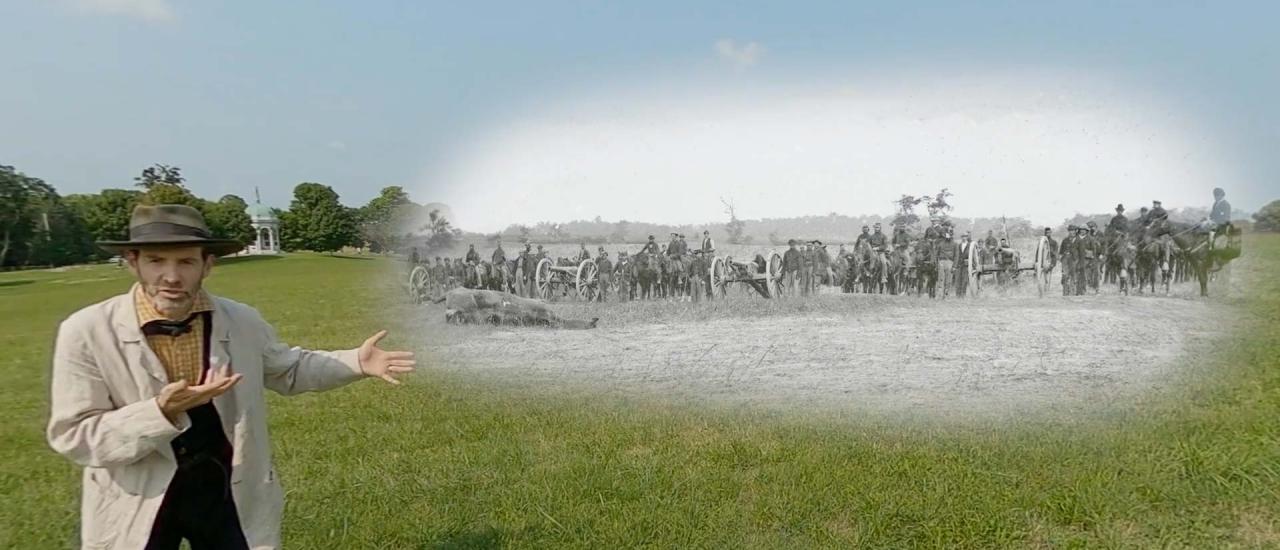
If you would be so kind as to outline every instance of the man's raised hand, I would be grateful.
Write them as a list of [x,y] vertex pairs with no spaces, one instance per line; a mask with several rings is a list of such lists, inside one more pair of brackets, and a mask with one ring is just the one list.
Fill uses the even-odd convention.
[[403,351],[386,351],[377,347],[377,343],[387,335],[387,330],[382,330],[367,339],[358,350],[358,357],[361,370],[365,375],[378,377],[392,384],[401,384],[392,374],[403,374],[413,372],[415,363],[413,352]]

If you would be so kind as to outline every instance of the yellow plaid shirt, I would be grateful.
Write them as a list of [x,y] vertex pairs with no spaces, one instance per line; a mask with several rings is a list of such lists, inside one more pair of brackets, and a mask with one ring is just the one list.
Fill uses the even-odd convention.
[[[208,330],[200,316],[192,321],[192,330],[178,336],[158,335],[147,335],[146,340],[161,362],[168,376],[169,382],[184,380],[191,385],[199,384],[203,368],[202,359],[204,330]],[[139,284],[134,293],[134,300],[140,327],[151,321],[168,319],[157,310]],[[202,290],[195,297],[189,315],[214,309],[211,301],[206,293]]]

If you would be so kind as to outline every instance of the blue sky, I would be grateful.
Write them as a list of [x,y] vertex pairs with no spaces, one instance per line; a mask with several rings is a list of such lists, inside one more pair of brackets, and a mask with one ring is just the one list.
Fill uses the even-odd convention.
[[[716,204],[665,213],[660,202],[632,201],[623,209],[609,193],[574,193],[562,200],[535,204],[509,198],[557,194],[554,177],[521,182],[520,147],[555,133],[531,122],[608,112],[610,138],[635,139],[645,113],[670,114],[646,101],[682,110],[680,103],[741,98],[752,112],[791,94],[855,82],[875,98],[908,98],[890,109],[916,109],[914,90],[943,95],[952,84],[971,93],[967,106],[1008,97],[1004,91],[973,86],[992,75],[1032,96],[1053,90],[1095,122],[1125,116],[1124,140],[1152,127],[1157,139],[1177,141],[1159,151],[1196,151],[1204,156],[1205,192],[1171,189],[1166,205],[1193,204],[1214,185],[1226,186],[1237,207],[1253,210],[1280,195],[1280,40],[1276,39],[1277,4],[1071,2],[1054,8],[1043,3],[748,3],[487,3],[116,0],[19,0],[0,3],[0,45],[7,77],[0,89],[0,162],[45,179],[65,194],[128,186],[139,169],[154,162],[181,165],[196,193],[212,198],[231,192],[249,198],[258,185],[266,203],[286,207],[294,184],[313,180],[333,186],[348,204],[361,205],[385,185],[405,185],[419,201],[467,202],[463,221],[487,230],[511,222],[600,215],[659,221],[697,221],[721,217]],[[715,195],[739,197],[748,217],[884,210],[882,198],[912,186],[926,190],[930,181],[877,183],[857,192],[876,196],[866,204],[801,201],[775,206],[761,189],[721,181],[698,197],[705,204]],[[589,180],[598,174],[569,160],[591,156],[590,142],[569,140],[557,175]],[[1135,176],[1121,198],[1098,197],[1096,211],[1105,211],[1119,199],[1148,201],[1161,184]],[[620,155],[612,170],[631,162],[653,163],[655,158]],[[969,194],[998,196],[1005,182]],[[1063,205],[1061,218],[1090,206]],[[1034,215],[1051,219],[1057,212],[1040,208]],[[663,131],[682,132],[689,126],[673,123]],[[811,181],[814,174],[796,172],[796,181]],[[834,180],[851,167],[832,166]],[[675,189],[707,184],[681,180]],[[489,196],[502,206],[484,212]],[[719,124],[703,116],[687,124]],[[1017,203],[998,206],[1016,216]],[[787,131],[806,132],[783,119]],[[679,179],[679,169],[659,175]],[[1157,153],[1149,162],[1169,164]]]

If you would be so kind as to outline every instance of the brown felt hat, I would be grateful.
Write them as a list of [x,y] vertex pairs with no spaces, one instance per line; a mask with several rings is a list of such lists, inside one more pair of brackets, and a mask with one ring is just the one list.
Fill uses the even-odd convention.
[[164,204],[162,205],[137,205],[132,212],[129,225],[129,239],[125,241],[98,241],[96,245],[110,252],[119,253],[129,250],[153,247],[201,246],[210,254],[222,256],[238,252],[245,247],[236,240],[215,238],[209,230],[201,213],[196,209],[186,205]]

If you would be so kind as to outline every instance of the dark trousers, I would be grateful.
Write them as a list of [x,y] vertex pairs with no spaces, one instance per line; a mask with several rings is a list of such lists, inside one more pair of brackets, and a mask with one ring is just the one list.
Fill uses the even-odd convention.
[[206,404],[188,411],[193,426],[173,441],[172,446],[178,461],[178,469],[166,492],[152,528],[147,550],[178,550],[182,539],[187,539],[192,550],[247,550],[248,546],[240,524],[231,491],[231,465],[233,449],[223,433],[218,415],[212,404]]

